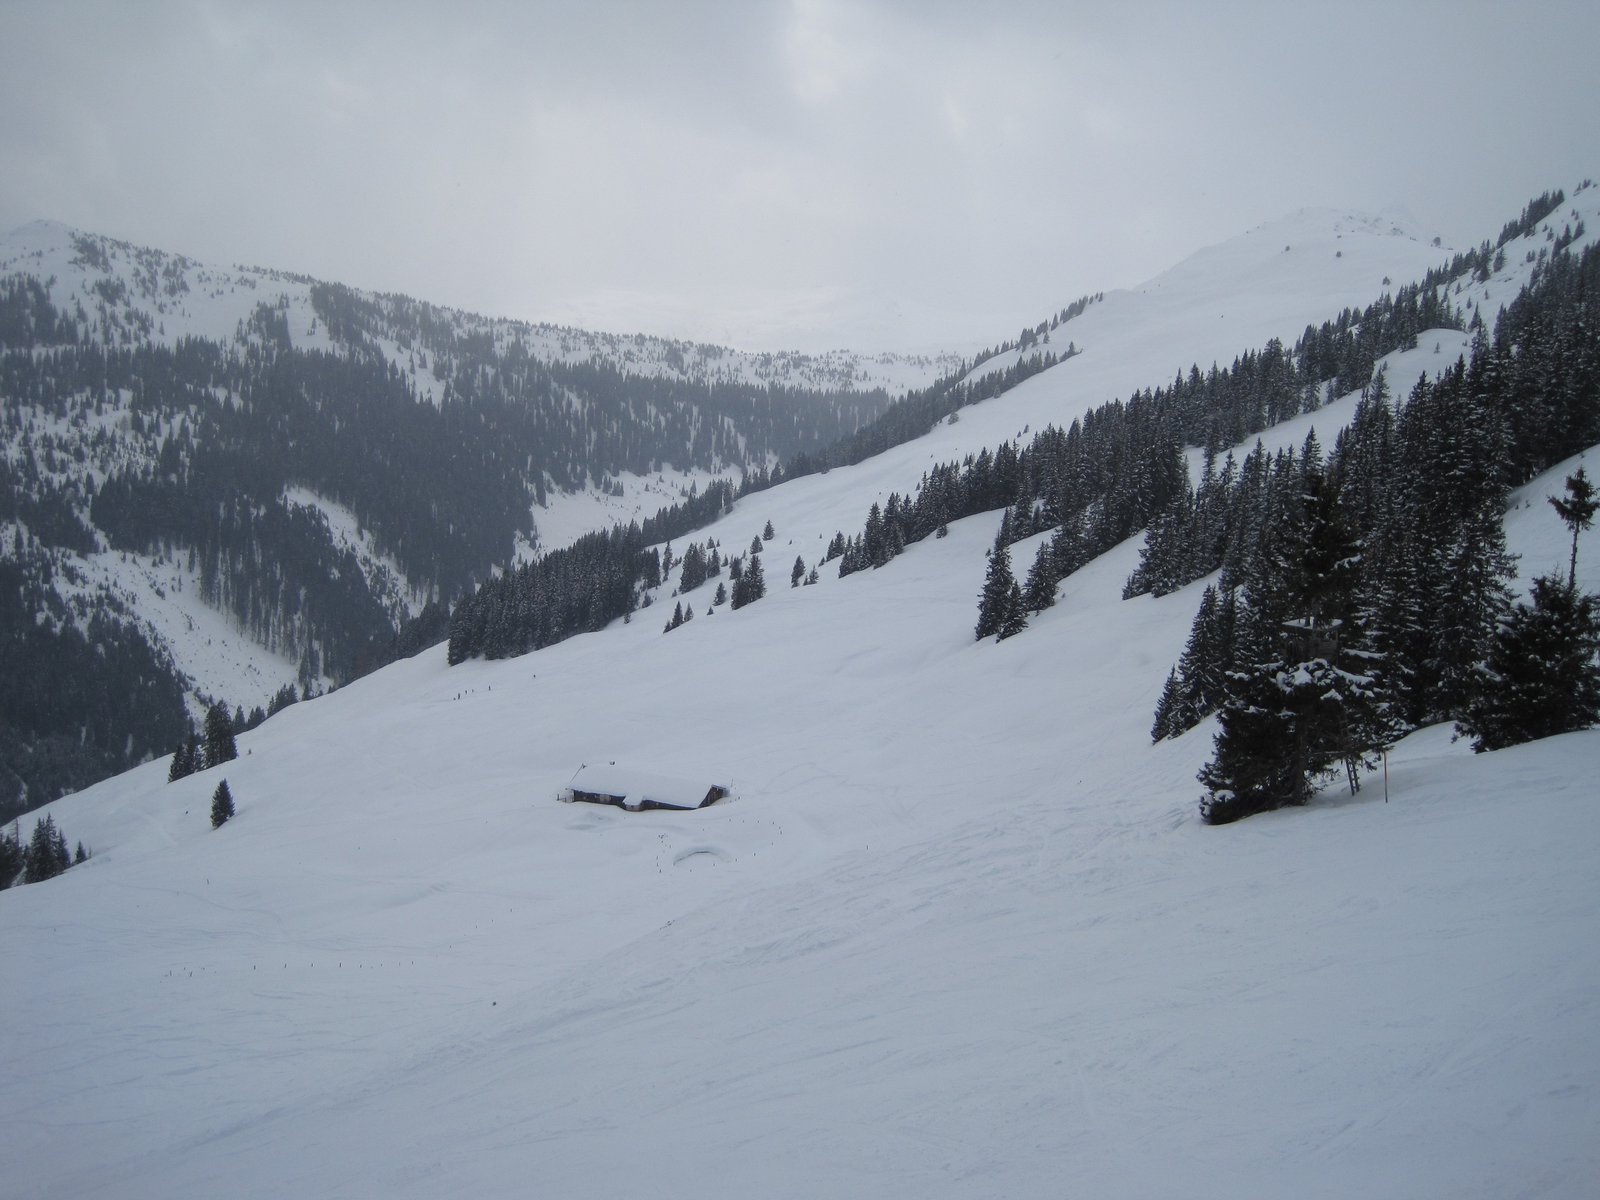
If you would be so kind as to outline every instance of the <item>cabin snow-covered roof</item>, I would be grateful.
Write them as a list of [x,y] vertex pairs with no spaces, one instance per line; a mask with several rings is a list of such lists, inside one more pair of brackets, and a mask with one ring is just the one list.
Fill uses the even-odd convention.
[[567,798],[573,798],[576,793],[614,797],[625,807],[635,810],[647,803],[658,806],[687,809],[698,808],[705,804],[713,790],[726,795],[727,787],[706,780],[697,781],[618,767],[612,764],[585,764],[574,776],[568,785]]

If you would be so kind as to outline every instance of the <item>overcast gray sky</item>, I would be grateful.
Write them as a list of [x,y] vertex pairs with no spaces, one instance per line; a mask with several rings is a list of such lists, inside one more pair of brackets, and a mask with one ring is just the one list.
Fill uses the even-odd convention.
[[785,0],[485,4],[192,2],[99,4],[0,0],[0,231],[40,217],[213,261],[269,265],[491,313],[771,347],[996,340],[1087,292],[1134,284],[1201,247],[1307,205],[1409,211],[1427,233],[1465,244],[1493,234],[1532,194],[1600,173],[1600,3],[1563,3],[1050,3]]

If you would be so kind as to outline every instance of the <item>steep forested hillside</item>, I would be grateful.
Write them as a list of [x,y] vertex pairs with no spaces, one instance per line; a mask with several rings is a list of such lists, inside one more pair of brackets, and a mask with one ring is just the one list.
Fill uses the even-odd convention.
[[[1305,330],[1291,348],[1276,339],[1236,356],[1229,367],[1191,365],[1168,386],[1140,390],[1037,433],[928,467],[915,488],[872,504],[858,533],[836,532],[810,568],[839,560],[838,575],[883,566],[906,548],[967,515],[1007,507],[977,623],[978,637],[1021,632],[1027,615],[1048,605],[1059,581],[1141,529],[1150,528],[1145,557],[1126,594],[1169,591],[1228,563],[1227,591],[1239,587],[1242,559],[1261,554],[1274,527],[1295,517],[1306,470],[1322,472],[1321,451],[1309,442],[1299,468],[1281,454],[1275,467],[1259,452],[1218,466],[1218,454],[1267,429],[1374,384],[1374,406],[1387,412],[1387,385],[1374,367],[1392,352],[1416,349],[1424,332],[1474,330],[1472,403],[1445,402],[1442,414],[1415,407],[1409,432],[1415,474],[1396,485],[1409,488],[1411,511],[1389,503],[1381,531],[1370,513],[1361,533],[1386,539],[1393,561],[1408,562],[1408,523],[1445,510],[1431,474],[1466,471],[1468,458],[1483,474],[1480,525],[1498,519],[1495,497],[1593,440],[1594,341],[1587,280],[1599,261],[1590,248],[1578,259],[1568,249],[1586,230],[1575,210],[1558,236],[1552,224],[1566,197],[1560,191],[1537,196],[1499,235],[1358,308],[1350,306]],[[522,653],[629,614],[672,568],[636,529],[615,531],[608,542],[499,577],[457,603],[451,622],[451,660]],[[947,379],[896,402],[878,421],[815,455],[800,456],[759,479],[760,487],[858,461],[927,433],[936,423],[1069,360],[1078,350],[1069,342],[1061,359],[1039,342],[1089,306],[1085,299],[1020,344],[1008,344],[967,377]],[[1496,278],[1520,288],[1490,350],[1483,316],[1462,289]],[[1474,632],[1441,628],[1435,637],[1457,641],[1456,659],[1475,663],[1495,622],[1494,611],[1473,605]],[[1012,576],[1005,548],[1048,531],[1023,585]],[[1439,567],[1464,579],[1461,561],[1493,555],[1480,534],[1446,552]],[[1191,725],[1215,705],[1190,696],[1182,701]],[[1188,454],[1203,451],[1206,463],[1197,489],[1189,479]],[[735,594],[746,559],[736,547],[728,559]],[[1460,391],[1465,364],[1434,386]],[[1414,703],[1399,728],[1416,728],[1424,716]],[[1371,491],[1381,484],[1369,474],[1349,485]],[[1397,447],[1364,451],[1392,464]],[[792,568],[796,585],[807,576],[803,556]],[[1507,247],[1527,256],[1508,271]],[[1447,601],[1431,611],[1461,613],[1461,604]],[[1220,677],[1232,664],[1223,660],[1206,668]],[[1331,470],[1355,474],[1341,454]],[[759,565],[759,540],[748,557]]]
[[[646,476],[689,481],[763,471],[782,459],[817,451],[871,421],[891,399],[885,388],[935,371],[932,360],[750,355],[708,347],[496,321],[275,272],[227,270],[53,226],[29,226],[0,246],[0,559],[5,567],[7,679],[33,679],[42,660],[57,667],[30,706],[15,684],[0,723],[0,817],[171,748],[204,704],[225,698],[245,716],[288,688],[301,695],[346,681],[443,627],[438,607],[512,556],[543,548],[537,514],[553,495],[592,489],[617,495]],[[79,642],[104,661],[90,673]]]

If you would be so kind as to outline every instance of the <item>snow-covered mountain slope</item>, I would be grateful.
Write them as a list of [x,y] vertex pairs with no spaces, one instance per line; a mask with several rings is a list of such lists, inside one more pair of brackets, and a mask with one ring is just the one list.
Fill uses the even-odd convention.
[[[944,456],[979,447],[1046,420],[1067,421],[1076,410],[1260,343],[1271,332],[1292,340],[1304,325],[1377,296],[1386,276],[1402,282],[1434,264],[1445,253],[1384,225],[1333,213],[1309,213],[1208,252],[1135,293],[1116,294],[1054,331],[1057,342],[1072,338],[1086,352],[1031,392],[1045,407],[981,406],[962,414],[969,424],[878,461],[888,490],[911,488],[930,454]],[[0,239],[0,278],[28,275],[44,284],[54,306],[109,346],[174,345],[187,336],[232,346],[265,337],[258,313],[266,306],[289,344],[306,351],[335,351],[325,288],[319,314],[316,280],[280,272],[214,266],[40,221]],[[418,395],[439,400],[444,392],[438,345],[466,342],[513,346],[540,360],[581,364],[597,358],[644,376],[900,390],[952,369],[957,359],[749,354],[648,338],[627,338],[482,318],[387,296],[351,293],[371,328],[366,338]],[[102,538],[98,552],[66,553],[52,586],[66,603],[108,603],[174,664],[195,713],[217,696],[249,711],[293,683],[325,688],[331,680],[306,654],[320,640],[313,629],[272,641],[202,599],[204,566],[188,553],[124,545],[111,551]],[[132,391],[121,390],[82,421],[35,405],[27,411],[27,433],[6,446],[7,455],[28,454],[54,484],[74,490],[80,510],[113,471],[156,470],[162,443],[182,442],[185,421],[175,417],[141,439],[132,423]],[[502,545],[497,562],[564,545],[593,529],[650,516],[712,478],[706,470],[663,462],[651,472],[613,471],[599,487],[549,488],[527,522],[537,538]],[[329,554],[352,553],[371,594],[394,621],[416,614],[430,594],[426,577],[411,578],[349,508],[322,488],[291,477],[281,502],[326,516]],[[796,549],[813,561],[819,554],[808,542],[859,523],[861,512],[824,512]],[[1212,318],[1217,296],[1269,296],[1246,321],[1237,305],[1233,325]],[[32,534],[25,521],[0,519],[0,547]],[[1009,351],[979,370],[1011,364],[1018,354]],[[1168,356],[1154,372],[1148,356],[1158,348]],[[1302,257],[1277,252],[1279,236]],[[432,356],[419,330],[434,329]]]
[[[974,368],[969,379],[1002,370],[1039,351],[1063,352],[1070,340],[1079,353],[995,399],[962,409],[926,435],[851,467],[852,487],[840,488],[821,475],[742,499],[737,517],[709,532],[737,551],[770,519],[780,532],[767,568],[786,567],[796,553],[809,564],[820,558],[834,531],[858,531],[871,504],[913,490],[928,466],[950,462],[1052,423],[1063,428],[1101,403],[1128,397],[1135,389],[1166,385],[1193,366],[1225,365],[1241,352],[1258,349],[1275,337],[1290,345],[1307,327],[1364,304],[1450,260],[1452,252],[1410,235],[1397,225],[1326,210],[1302,212],[1206,250],[1136,289],[1109,293],[1054,332],[1050,344],[993,356]],[[1446,330],[1391,362],[1391,384],[1403,390],[1421,373],[1451,364],[1469,343],[1463,334]],[[1516,295],[1532,265],[1509,268],[1493,293],[1497,304]],[[1338,415],[1329,415],[1318,426],[1331,433]],[[1594,207],[1592,189],[1579,199]]]
[[[169,345],[186,336],[225,342],[242,333],[258,304],[281,306],[295,347],[310,350],[333,348],[328,326],[318,320],[311,289],[318,281],[302,275],[257,267],[207,265],[174,253],[137,246],[49,221],[34,221],[0,238],[0,277],[23,272],[48,281],[52,301],[69,314],[79,308],[95,322],[97,335],[113,343],[145,337]],[[925,385],[960,365],[957,354],[856,353],[842,350],[811,354],[778,350],[754,352],[637,334],[620,334],[488,317],[428,305],[429,317],[463,335],[490,338],[498,345],[517,344],[536,360],[581,364],[599,357],[634,375],[823,388],[884,389],[892,394]],[[443,385],[409,347],[380,338],[378,348],[412,379],[419,393],[438,397]],[[359,298],[390,311],[415,303],[404,298],[358,291]]]
[[[13,1135],[7,1186],[26,1196],[508,1194],[718,1196],[1581,1196],[1599,1176],[1600,1048],[1595,1037],[1599,731],[1478,757],[1437,728],[1412,736],[1361,793],[1216,829],[1194,818],[1211,724],[1152,748],[1146,732],[1163,676],[1182,648],[1203,582],[1161,598],[1119,599],[1139,545],[1127,542],[1062,582],[1059,602],[1008,643],[973,643],[976,598],[999,513],[961,520],[879,569],[789,590],[784,568],[939,462],[1299,330],[1373,294],[1336,274],[1372,249],[1431,265],[1439,251],[1384,232],[1334,230],[1301,288],[1265,253],[1103,301],[1146,316],[1132,332],[1092,326],[1099,303],[1068,327],[1084,353],[885,456],[749,496],[707,533],[738,549],[772,520],[768,597],[735,613],[723,609],[662,635],[671,583],[634,619],[515,660],[445,667],[442,646],[281,714],[240,740],[241,759],[168,786],[157,762],[59,802],[48,811],[96,857],[47,883],[0,893],[1,1113]],[[734,785],[736,799],[701,812],[629,814],[554,801],[580,763],[603,761]],[[1576,464],[1563,463],[1517,495],[1506,528],[1528,571],[1565,562],[1566,532],[1544,502]],[[1460,335],[1438,334],[1388,361],[1394,388],[1452,361]],[[1348,398],[1268,432],[1293,445],[1314,425],[1328,443]],[[234,822],[209,829],[210,792],[225,774],[239,806]],[[1600,529],[1579,550],[1584,587],[1600,588]],[[1237,267],[1224,320],[1205,306]]]
[[[980,516],[914,548],[888,568],[695,621],[667,637],[644,619],[516,660],[446,669],[439,649],[279,716],[242,740],[243,759],[172,786],[157,763],[52,806],[57,821],[100,853],[57,881],[0,894],[7,962],[0,1108],[13,1132],[11,1185],[22,1195],[506,1194],[1021,1195],[1573,1195],[1600,1169],[1591,1133],[1600,1093],[1594,1022],[1597,815],[1591,785],[1600,732],[1476,758],[1435,730],[1406,741],[1359,797],[1209,830],[1192,816],[1208,728],[1152,749],[1143,732],[1165,666],[1179,650],[1196,595],[1119,602],[1132,544],[1076,575],[1027,636],[997,646],[970,642],[976,567],[996,521]],[[737,801],[693,814],[634,814],[554,802],[578,764],[601,759],[734,783]],[[213,833],[206,800],[225,774],[240,816]],[[1562,529],[1547,516],[1530,560],[1559,554]],[[1586,583],[1600,582],[1600,537],[1584,544]]]
[[[892,395],[958,367],[957,356],[750,354],[711,346],[493,319],[258,268],[224,268],[40,221],[0,239],[0,350],[7,361],[0,398],[0,568],[21,571],[31,609],[84,636],[93,620],[116,624],[184,694],[191,718],[218,698],[249,713],[293,685],[320,691],[379,660],[405,620],[518,558],[559,547],[593,529],[652,515],[717,477],[825,446],[879,413]],[[138,736],[118,728],[85,743],[80,731],[99,727],[70,702],[94,686],[83,680],[64,686],[63,719],[45,730],[0,731],[0,816],[162,751],[184,734],[183,704],[168,697]],[[60,772],[17,766],[65,759]],[[74,739],[95,763],[70,760]]]

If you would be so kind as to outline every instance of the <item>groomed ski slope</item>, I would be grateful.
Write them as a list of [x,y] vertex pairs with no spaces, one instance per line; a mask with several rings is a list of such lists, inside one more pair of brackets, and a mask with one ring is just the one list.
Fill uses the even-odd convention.
[[[1405,741],[1361,793],[1215,830],[1197,824],[1195,770],[1209,754],[1211,725],[1154,748],[1146,735],[1158,688],[1183,645],[1203,582],[1163,599],[1118,599],[1139,547],[1128,542],[1062,583],[1059,604],[1006,644],[973,644],[976,599],[999,514],[963,520],[880,570],[790,590],[787,567],[932,462],[1113,398],[1123,366],[1095,353],[1084,325],[1081,356],[888,456],[748,498],[711,533],[735,553],[771,518],[767,598],[736,613],[721,609],[662,635],[672,597],[611,628],[514,661],[445,668],[442,646],[277,717],[240,740],[241,760],[169,786],[157,762],[51,806],[66,832],[98,853],[57,880],[0,894],[0,1116],[8,1133],[6,1187],[21,1196],[1167,1196],[1577,1197],[1600,1181],[1600,943],[1595,731],[1481,757],[1434,729]],[[1206,344],[1192,305],[1149,320],[1142,386],[1303,328],[1318,280],[1247,313],[1256,266],[1207,267],[1210,288],[1230,269],[1252,330]],[[598,761],[733,784],[737,799],[702,812],[628,814],[553,800],[580,763]],[[1566,532],[1544,503],[1572,462],[1518,496],[1507,525],[1528,574],[1565,563]],[[226,775],[240,815],[210,830],[209,796]],[[1273,431],[1296,443],[1313,423],[1331,445],[1333,410]],[[1600,533],[1580,550],[1585,585],[1600,588]]]

